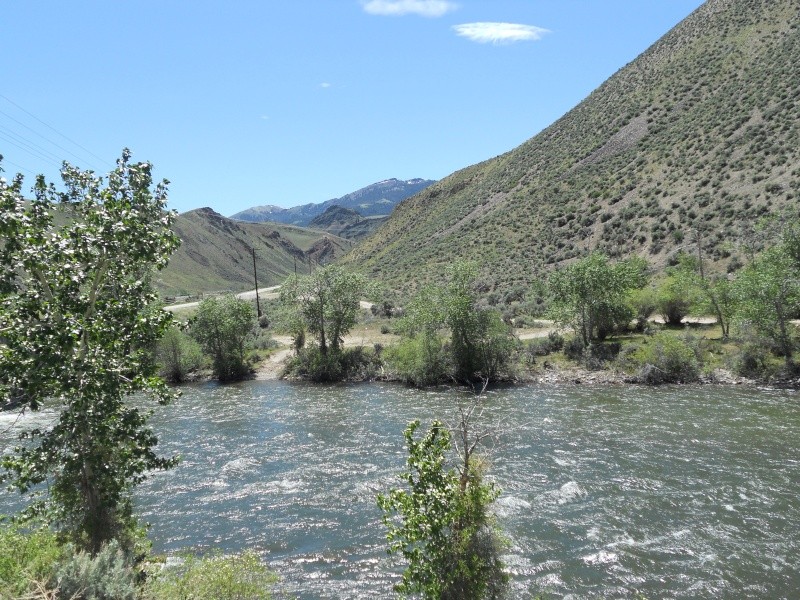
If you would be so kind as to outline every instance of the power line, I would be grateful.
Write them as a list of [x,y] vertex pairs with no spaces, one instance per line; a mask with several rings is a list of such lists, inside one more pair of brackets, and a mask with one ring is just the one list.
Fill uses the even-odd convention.
[[24,171],[29,174],[33,176],[37,175],[32,171],[22,166],[15,163],[4,158],[0,164],[1,167],[4,164],[10,165],[21,171]]
[[0,138],[4,139],[8,143],[32,155],[33,156],[54,166],[60,169],[61,164],[56,160],[41,153],[23,142],[18,142],[11,138],[9,138],[7,134],[0,132]]
[[[62,159],[42,146],[30,140],[1,125],[0,126],[0,132],[6,136],[9,136],[18,143],[23,145],[32,150],[36,150],[46,157],[57,162],[59,165]],[[45,158],[41,156],[38,158]]]
[[35,115],[31,113],[1,93],[0,98],[2,98],[32,118],[69,142],[82,150],[94,158],[100,161],[100,163],[107,166],[114,167],[114,165],[98,156],[83,146],[79,144],[47,123],[40,119]]
[[[5,116],[19,125],[30,131],[54,146],[70,155],[79,161],[83,161],[83,159],[54,141],[48,138],[27,125],[18,120],[4,111],[0,110],[0,114]],[[33,141],[27,140],[30,144],[35,145]],[[58,157],[56,157],[57,160],[62,160]]]

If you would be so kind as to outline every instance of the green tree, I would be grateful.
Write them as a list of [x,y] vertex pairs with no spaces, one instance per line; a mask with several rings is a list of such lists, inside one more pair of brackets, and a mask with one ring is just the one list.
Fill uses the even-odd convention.
[[256,322],[255,310],[250,302],[231,295],[220,297],[205,298],[199,305],[196,313],[191,322],[191,333],[211,359],[214,376],[222,382],[239,381],[249,376],[251,372],[246,360],[247,341],[253,334]]
[[390,361],[407,383],[422,386],[432,385],[441,382],[447,375],[447,359],[444,352],[440,330],[444,327],[445,315],[441,290],[434,286],[425,286],[406,307],[405,315],[400,321],[399,329],[406,338],[389,351]]
[[316,339],[321,355],[326,356],[330,350],[338,354],[344,337],[355,325],[361,300],[368,291],[369,287],[365,278],[359,274],[349,272],[336,265],[331,265],[317,270],[311,275],[299,277],[291,276],[281,288],[281,302],[295,307],[306,328]]
[[[407,380],[418,385],[426,385],[440,381],[446,373],[446,361],[451,363],[451,377],[462,382],[472,382],[477,379],[495,380],[508,371],[513,353],[519,345],[509,326],[504,323],[498,310],[478,308],[475,287],[476,270],[473,264],[458,261],[447,270],[447,283],[443,286],[426,286],[408,306],[400,329],[411,340],[402,342],[394,352],[395,364]],[[440,332],[450,331],[449,362],[444,351]]]
[[657,285],[657,300],[658,310],[666,324],[679,325],[683,319],[700,301],[699,293],[701,289],[702,280],[698,273],[699,266],[696,258],[683,253],[679,258],[678,266],[669,269],[666,277]]
[[[493,485],[484,482],[480,462],[470,453],[462,455],[462,470],[446,467],[446,455],[452,445],[450,433],[441,422],[435,420],[428,432],[418,441],[414,437],[420,423],[415,421],[408,425],[404,433],[408,449],[406,470],[400,475],[407,489],[393,489],[386,495],[379,495],[377,500],[387,528],[390,554],[400,553],[408,564],[396,591],[407,595],[420,594],[425,598],[439,600],[446,599],[465,600],[500,597],[507,579],[501,568],[499,537],[487,509],[500,493]],[[474,449],[467,431],[468,448]]]
[[472,287],[478,272],[474,264],[459,261],[448,268],[446,284],[443,291],[442,298],[445,315],[445,322],[450,331],[450,340],[456,378],[461,381],[471,381],[477,372],[481,371],[481,355],[476,347],[485,329],[485,320],[476,307],[477,295]]
[[159,375],[170,383],[175,384],[185,382],[190,372],[201,367],[203,360],[202,352],[196,341],[180,328],[173,326],[167,330],[156,346],[155,358],[159,369]]
[[626,326],[635,317],[628,301],[630,293],[646,284],[645,270],[646,264],[642,259],[632,259],[617,263],[611,263],[606,256],[600,253],[594,253],[552,273],[549,282],[552,297],[550,315],[559,325],[572,327],[581,337],[583,344],[588,347],[593,341],[603,339],[617,328]]
[[0,355],[0,402],[15,397],[24,408],[39,409],[45,401],[57,403],[60,410],[57,422],[48,431],[34,430],[13,454],[2,456],[2,479],[21,492],[33,496],[24,516],[43,515],[81,547],[93,553],[114,537],[126,544],[135,525],[131,508],[131,489],[145,478],[149,471],[171,467],[175,461],[155,455],[156,437],[146,424],[147,415],[125,401],[134,392],[164,403],[172,399],[166,384],[153,376],[152,346],[171,321],[171,314],[159,309],[149,283],[152,270],[163,268],[179,241],[170,229],[175,214],[165,211],[167,181],[153,185],[150,163],[130,163],[130,151],[124,150],[115,170],[104,179],[65,163],[62,170],[65,191],[59,192],[40,175],[34,187],[34,199],[28,202],[21,197],[22,177],[18,175],[10,185],[0,180]]
[[785,244],[780,244],[762,252],[753,262],[741,271],[735,283],[735,293],[738,300],[737,320],[751,324],[759,333],[772,341],[785,360],[787,369],[791,371],[793,367],[793,353],[795,330],[791,320],[800,309],[800,270],[790,247]]
[[700,296],[704,310],[712,312],[721,328],[723,341],[730,337],[730,327],[738,309],[738,297],[736,293],[734,284],[724,276],[720,275],[701,279],[699,283],[700,287]]

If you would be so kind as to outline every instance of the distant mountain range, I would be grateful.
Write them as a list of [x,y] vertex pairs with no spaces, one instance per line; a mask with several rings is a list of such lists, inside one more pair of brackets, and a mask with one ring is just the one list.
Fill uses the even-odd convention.
[[276,206],[257,206],[234,214],[230,218],[241,221],[256,222],[268,221],[307,227],[312,220],[322,214],[333,205],[351,209],[363,217],[388,216],[396,204],[435,183],[433,180],[419,179],[404,180],[388,179],[365,187],[344,196],[319,203],[311,203],[290,208],[283,208]]

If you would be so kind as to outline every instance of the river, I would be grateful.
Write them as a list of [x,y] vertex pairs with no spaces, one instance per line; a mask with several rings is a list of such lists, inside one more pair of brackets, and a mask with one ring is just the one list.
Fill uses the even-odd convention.
[[[541,592],[548,598],[765,598],[797,598],[800,593],[800,397],[796,392],[728,386],[635,387],[534,386],[491,390],[485,394],[482,426],[496,432],[485,449],[490,476],[503,491],[494,509],[509,542],[505,560],[512,577],[512,598],[527,598]],[[169,553],[184,548],[256,549],[281,576],[280,593],[301,598],[387,598],[399,576],[400,563],[388,556],[375,495],[397,485],[406,456],[401,432],[413,418],[456,420],[456,403],[471,401],[468,393],[446,389],[419,391],[389,384],[318,386],[271,381],[253,381],[227,386],[208,384],[186,387],[182,397],[169,407],[158,408],[152,422],[164,454],[181,454],[181,464],[172,471],[155,474],[137,490],[137,511],[149,524],[155,551]],[[0,447],[8,443],[10,414],[0,420]],[[46,413],[22,419],[18,426],[31,426],[49,417]],[[0,512],[16,503],[7,496],[0,496]]]

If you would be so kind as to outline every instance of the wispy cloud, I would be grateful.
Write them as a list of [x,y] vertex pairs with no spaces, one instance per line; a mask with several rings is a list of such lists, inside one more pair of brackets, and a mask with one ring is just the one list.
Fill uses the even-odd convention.
[[401,16],[409,14],[413,14],[425,17],[440,17],[458,8],[457,4],[448,0],[362,0],[362,6],[367,13],[375,15],[388,16]]
[[544,34],[549,33],[550,30],[530,25],[496,22],[476,22],[452,26],[457,34],[479,43],[508,44],[523,41],[535,41],[541,39]]
[[332,84],[328,82],[323,82],[319,84],[319,87],[323,89],[327,89],[332,87]]

